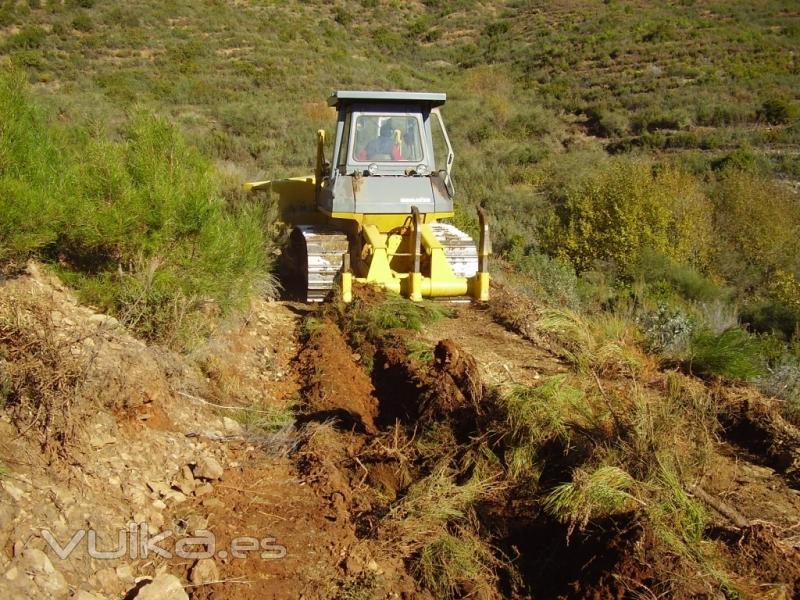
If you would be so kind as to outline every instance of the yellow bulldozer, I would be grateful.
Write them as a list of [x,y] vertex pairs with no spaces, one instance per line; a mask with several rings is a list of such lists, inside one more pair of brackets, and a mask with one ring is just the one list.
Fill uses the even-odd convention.
[[416,301],[424,298],[489,300],[488,258],[491,252],[487,218],[482,208],[478,210],[480,233],[478,246],[468,234],[441,220],[454,217],[452,169],[454,155],[439,109],[447,99],[444,93],[353,91],[336,91],[327,101],[338,113],[331,157],[326,157],[326,131],[318,131],[315,175],[246,183],[245,188],[251,191],[268,191],[277,202],[279,217],[290,231],[282,259],[285,285],[294,289],[297,296],[307,302],[321,302],[335,289],[346,303],[352,299],[353,281],[377,285]]

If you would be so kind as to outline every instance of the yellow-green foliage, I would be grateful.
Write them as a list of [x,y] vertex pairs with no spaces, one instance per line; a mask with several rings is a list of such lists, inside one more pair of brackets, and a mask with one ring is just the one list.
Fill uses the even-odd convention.
[[733,171],[720,182],[717,193],[716,226],[722,238],[719,257],[722,269],[733,278],[739,278],[741,270],[750,272],[755,279],[770,275],[780,268],[789,271],[800,267],[797,249],[798,237],[800,233],[800,206],[797,195],[785,184],[749,173]]
[[700,182],[693,176],[677,169],[667,169],[658,174],[657,181],[663,186],[668,195],[667,199],[672,213],[669,228],[670,249],[669,256],[680,262],[687,262],[702,270],[709,267],[715,245],[715,236],[713,218],[713,204],[701,187]]
[[579,412],[578,405],[585,401],[582,391],[568,384],[565,376],[561,375],[549,378],[536,387],[516,386],[504,397],[509,429],[517,438],[536,445],[540,445],[552,437],[568,438],[569,432],[567,426],[568,420],[575,418]]
[[689,175],[672,168],[654,169],[653,164],[643,159],[617,159],[610,162],[609,166],[586,180],[569,192],[566,200],[564,230],[550,242],[553,251],[568,255],[579,269],[589,268],[598,261],[613,262],[627,272],[645,249],[652,249],[678,260],[695,262],[701,265],[707,262],[712,229],[708,209],[710,205],[694,179]]
[[678,475],[670,468],[664,465],[659,465],[659,472],[648,484],[650,494],[655,500],[647,504],[646,512],[657,536],[675,552],[688,558],[698,558],[699,546],[707,519],[707,514],[700,503],[688,496]]
[[612,314],[606,313],[590,317],[568,309],[547,309],[542,312],[540,320],[536,324],[537,329],[553,337],[560,347],[561,354],[581,371],[606,372],[618,371],[630,374],[637,373],[641,366],[639,357],[634,345],[636,335],[634,326],[628,321]]
[[[463,590],[480,591],[483,587],[490,591],[496,578],[494,570],[498,562],[490,546],[476,535],[465,529],[459,529],[457,535],[445,532],[422,549],[419,556],[412,564],[414,574],[438,599],[464,598]],[[486,597],[480,593],[477,597]]]
[[574,470],[572,481],[558,486],[552,490],[544,500],[544,509],[560,520],[574,526],[585,527],[590,519],[614,514],[627,510],[638,502],[629,491],[637,483],[628,473],[616,466],[602,466],[590,472],[581,468]]
[[778,301],[784,304],[796,314],[800,316],[800,280],[793,274],[779,269],[774,275],[769,285],[771,292]]

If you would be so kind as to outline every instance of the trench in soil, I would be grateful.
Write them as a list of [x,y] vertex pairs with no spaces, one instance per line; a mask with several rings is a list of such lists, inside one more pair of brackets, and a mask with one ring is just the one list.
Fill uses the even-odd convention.
[[[300,422],[324,422],[334,419],[347,447],[364,449],[376,440],[388,447],[395,443],[399,430],[404,440],[412,439],[428,427],[446,425],[452,432],[452,439],[458,444],[469,444],[471,436],[478,435],[475,406],[465,400],[464,387],[469,388],[469,375],[459,371],[478,368],[473,364],[465,367],[456,360],[444,359],[447,364],[428,364],[409,359],[399,343],[390,338],[373,351],[371,376],[361,364],[366,347],[350,348],[336,323],[324,322],[320,330],[309,336],[299,353],[298,367],[303,377],[306,402],[299,417]],[[480,505],[477,510],[481,530],[493,532],[491,543],[504,563],[513,565],[512,570],[499,573],[499,587],[504,596],[569,597],[617,593],[617,587],[610,573],[640,579],[647,578],[632,564],[624,564],[642,535],[631,515],[604,520],[570,536],[566,525],[524,504],[520,505]],[[406,492],[412,484],[429,474],[424,464],[412,464],[402,469],[395,459],[383,460],[362,451],[349,464],[345,478],[352,482],[364,480],[383,496],[393,497],[393,502],[360,511],[356,499],[351,502],[350,510],[359,539],[370,540],[375,533],[375,525]],[[564,448],[552,447],[544,479],[557,483],[567,480],[574,454],[567,455]],[[464,352],[455,344],[452,353]]]

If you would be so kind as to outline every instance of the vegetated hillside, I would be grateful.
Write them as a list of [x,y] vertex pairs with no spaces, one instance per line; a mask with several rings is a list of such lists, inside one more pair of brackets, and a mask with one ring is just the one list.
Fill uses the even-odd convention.
[[[449,93],[446,115],[457,151],[458,223],[470,230],[475,204],[487,207],[493,218],[495,251],[526,277],[524,286],[543,302],[591,310],[624,309],[647,325],[653,348],[687,356],[687,338],[704,329],[718,334],[741,319],[751,330],[773,335],[762,350],[780,381],[767,384],[776,391],[795,389],[792,352],[787,346],[797,329],[800,264],[795,242],[800,221],[796,190],[798,171],[798,75],[796,49],[800,18],[792,3],[772,1],[750,6],[722,2],[626,3],[377,2],[327,3],[97,3],[90,1],[3,4],[2,60],[29,81],[31,93],[47,108],[27,149],[8,146],[3,168],[14,181],[42,178],[55,187],[46,197],[83,197],[84,212],[53,204],[72,218],[51,218],[46,210],[15,216],[18,255],[36,250],[58,260],[91,301],[117,312],[151,278],[165,286],[155,295],[149,282],[145,314],[131,318],[157,338],[158,321],[175,323],[167,314],[195,313],[208,302],[231,305],[222,290],[242,291],[263,267],[234,247],[261,245],[257,232],[232,224],[241,242],[196,244],[210,255],[198,262],[196,284],[175,297],[170,272],[196,261],[188,243],[178,252],[164,240],[193,238],[193,228],[218,231],[210,214],[222,210],[254,224],[263,212],[237,190],[248,177],[296,175],[310,170],[314,130],[333,121],[324,99],[333,88],[441,89]],[[185,173],[157,172],[171,151],[161,143],[140,148],[148,110],[174,123],[165,134],[213,161],[214,171],[198,157],[178,161]],[[174,219],[151,221],[135,216],[163,198],[166,208],[191,196],[182,218],[194,223],[173,233]],[[210,267],[240,277],[233,288],[226,283],[215,292],[197,282]],[[115,204],[97,214],[92,207],[107,197],[143,198],[125,187],[149,189],[150,198]],[[62,147],[71,147],[81,166],[71,177],[60,177]],[[14,90],[3,120],[16,120],[27,100]],[[114,220],[114,227],[72,227],[75,216]],[[59,159],[42,159],[34,144],[39,138],[59,138],[43,145]],[[112,284],[120,272],[129,274],[127,292]],[[150,163],[117,167],[126,154]],[[128,213],[127,223],[103,214]],[[148,239],[131,236],[131,223]],[[134,242],[118,248],[120,236]],[[93,252],[103,260],[85,260]]]
[[[18,277],[29,256],[48,264],[95,307],[112,313],[140,337],[205,355],[210,331],[255,294],[276,292],[269,274],[271,219],[268,208],[238,191],[245,179],[302,174],[312,167],[314,130],[333,122],[324,98],[335,88],[444,90],[449,94],[444,113],[456,148],[457,224],[471,230],[474,206],[484,205],[493,217],[496,290],[488,315],[516,334],[508,347],[530,344],[529,365],[519,366],[501,344],[480,347],[487,313],[468,313],[437,331],[467,344],[455,372],[441,366],[461,351],[446,344],[436,357],[429,340],[411,333],[439,311],[374,296],[347,310],[335,306],[304,321],[298,368],[303,471],[369,552],[355,549],[330,597],[352,597],[397,586],[438,597],[509,593],[557,596],[621,593],[647,595],[797,593],[793,487],[797,488],[797,426],[800,421],[800,254],[798,12],[791,2],[547,2],[138,3],[71,1],[3,3],[0,12],[0,113],[0,259],[5,277]],[[30,380],[0,374],[0,392],[12,408],[31,393]],[[238,400],[236,382],[210,362],[201,368],[221,384],[217,398],[222,406]],[[343,390],[318,376],[324,370],[350,374],[353,407],[329,405]],[[7,371],[15,345],[0,343],[0,367]],[[393,565],[378,582],[370,554]],[[337,416],[346,432],[326,424],[315,433],[315,421]],[[482,387],[477,371],[509,374]],[[545,539],[556,555],[550,558],[530,539]],[[342,364],[326,363],[331,346]],[[262,436],[262,421],[247,424]]]

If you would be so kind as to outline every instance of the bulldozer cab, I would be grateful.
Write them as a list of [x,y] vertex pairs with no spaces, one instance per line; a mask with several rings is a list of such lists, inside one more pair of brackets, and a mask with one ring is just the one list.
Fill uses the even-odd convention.
[[320,210],[332,217],[345,217],[349,214],[408,214],[412,205],[424,213],[451,213],[453,209],[453,185],[450,172],[454,156],[438,107],[446,101],[443,93],[336,91],[328,100],[329,105],[336,108],[338,115],[331,159],[322,169],[317,203]]

